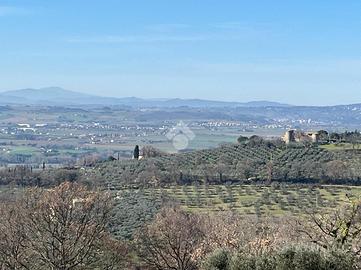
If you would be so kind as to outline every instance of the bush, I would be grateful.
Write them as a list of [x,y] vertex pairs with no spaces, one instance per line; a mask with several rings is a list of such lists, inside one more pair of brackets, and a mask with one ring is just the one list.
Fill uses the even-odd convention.
[[289,248],[285,250],[280,252],[277,257],[277,270],[284,270],[295,269],[304,270],[319,270],[323,269],[323,259],[320,251],[308,248]]
[[306,270],[349,270],[356,269],[354,256],[351,254],[341,250],[321,250],[305,246],[296,248],[294,247],[288,248],[280,252],[277,256],[277,270],[287,270],[291,269]]
[[233,257],[231,262],[230,265],[230,270],[275,270],[275,259],[272,255],[268,254],[262,255],[257,255],[242,254],[242,253]]
[[206,259],[206,260],[203,266],[204,269],[209,270],[230,270],[230,266],[231,254],[228,250],[223,249],[219,249],[215,251]]
[[247,143],[249,140],[249,138],[245,136],[240,135],[237,140],[238,143],[242,144],[243,143]]
[[232,256],[227,250],[218,250],[209,256],[204,265],[203,269],[206,270],[294,270],[356,270],[355,257],[351,254],[342,250],[321,250],[308,246],[303,246],[301,247],[289,247],[277,253],[269,253],[258,255],[242,253],[235,254]]
[[335,270],[353,269],[357,269],[356,265],[356,261],[354,256],[348,252],[343,250],[331,250],[325,254],[325,258],[324,269]]

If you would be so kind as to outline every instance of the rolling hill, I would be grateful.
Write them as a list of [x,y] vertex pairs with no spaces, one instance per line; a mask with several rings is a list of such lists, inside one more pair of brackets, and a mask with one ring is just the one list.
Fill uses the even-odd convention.
[[227,144],[214,149],[202,150],[143,159],[139,160],[125,160],[104,162],[89,170],[83,176],[83,181],[114,189],[121,189],[125,187],[144,186],[163,186],[175,184],[222,184],[230,182],[244,182],[249,183],[268,182],[270,177],[272,181],[281,182],[306,183],[348,183],[359,184],[360,175],[361,151],[344,151],[332,152],[316,146],[312,147],[305,147],[301,146],[289,147],[282,145],[276,145],[272,143],[263,143],[258,145],[242,144]]

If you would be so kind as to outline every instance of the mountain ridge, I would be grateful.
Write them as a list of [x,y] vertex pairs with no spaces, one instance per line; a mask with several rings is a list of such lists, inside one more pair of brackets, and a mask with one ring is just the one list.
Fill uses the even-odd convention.
[[0,104],[15,104],[38,105],[121,105],[135,107],[218,107],[280,107],[291,106],[291,105],[270,101],[233,102],[198,99],[183,99],[179,98],[159,99],[146,99],[135,97],[125,97],[121,98],[113,97],[106,97],[82,93],[57,87],[36,88],[29,88],[0,92]]

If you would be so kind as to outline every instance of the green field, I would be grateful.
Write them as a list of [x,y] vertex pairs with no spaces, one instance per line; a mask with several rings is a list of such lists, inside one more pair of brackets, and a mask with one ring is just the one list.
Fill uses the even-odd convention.
[[357,149],[361,149],[361,144],[356,144],[352,145],[351,143],[340,143],[338,144],[331,144],[321,145],[320,147],[327,150],[334,151],[346,150]]
[[18,146],[11,146],[6,148],[9,153],[15,155],[31,155],[37,153],[41,152],[40,151],[38,148],[30,146],[16,145]]
[[[312,211],[317,211],[327,212],[351,201],[349,198],[354,199],[359,198],[361,194],[361,187],[351,186],[322,186],[314,187],[310,186],[288,185],[273,186],[251,185],[212,185],[208,186],[174,186],[166,188],[147,188],[137,192],[142,192],[148,196],[157,198],[168,197],[172,198],[185,208],[191,211],[220,211],[229,210],[236,211],[242,214],[263,216],[262,215],[276,216],[289,215],[298,216],[306,214]],[[122,196],[122,192],[135,192],[128,190],[123,190],[117,195]]]

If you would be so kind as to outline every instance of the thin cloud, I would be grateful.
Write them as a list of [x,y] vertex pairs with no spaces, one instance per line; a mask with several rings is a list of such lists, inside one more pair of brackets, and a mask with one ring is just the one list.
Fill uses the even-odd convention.
[[234,22],[230,21],[232,22],[221,22],[217,23],[209,24],[209,28],[210,27],[217,30],[217,31],[236,32],[240,32],[244,34],[253,35],[263,35],[269,32],[269,25],[265,24],[250,25],[246,23],[238,22]]
[[70,43],[85,43],[108,44],[137,43],[156,43],[167,42],[171,43],[182,42],[222,41],[231,41],[242,40],[246,41],[247,39],[261,36],[265,33],[239,22],[222,22],[220,23],[209,24],[202,27],[197,27],[187,24],[181,24],[173,23],[149,25],[145,27],[146,33],[133,35],[113,35],[91,36],[77,36],[69,37],[65,40]]
[[133,43],[148,43],[171,42],[197,42],[213,40],[235,40],[240,38],[238,36],[230,35],[157,35],[159,36],[153,35],[136,35],[132,36],[108,36],[86,37],[73,37],[66,40],[70,43],[87,43],[110,44]]
[[150,25],[146,27],[146,29],[155,32],[172,32],[176,31],[185,30],[191,28],[191,26],[187,24],[180,24],[170,23],[168,24],[160,24]]
[[6,16],[17,15],[26,14],[27,12],[27,10],[21,7],[9,6],[0,6],[0,16]]
[[212,27],[222,29],[232,30],[236,30],[240,29],[249,28],[244,24],[243,24],[240,22],[223,22],[219,23],[216,23],[211,25]]

